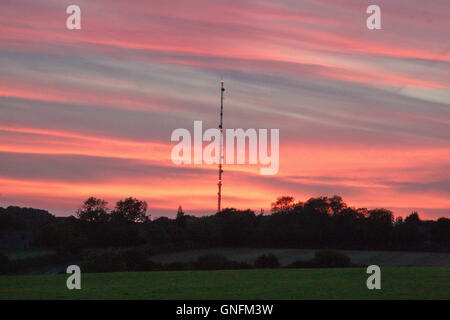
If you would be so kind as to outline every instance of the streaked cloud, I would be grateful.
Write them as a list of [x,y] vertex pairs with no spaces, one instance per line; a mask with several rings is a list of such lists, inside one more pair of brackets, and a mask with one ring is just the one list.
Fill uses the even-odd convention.
[[82,10],[82,30],[74,32],[65,29],[65,8],[72,2],[64,0],[3,0],[0,4],[0,115],[0,182],[2,202],[53,209],[59,214],[71,214],[84,198],[91,195],[103,196],[111,201],[131,194],[148,200],[155,215],[169,215],[181,204],[188,213],[202,214],[214,212],[216,167],[174,167],[170,160],[170,133],[177,128],[192,128],[193,120],[202,120],[206,127],[217,127],[218,82],[223,76],[227,87],[225,121],[226,127],[281,128],[281,164],[279,176],[259,177],[257,168],[247,166],[225,167],[224,205],[260,210],[271,205],[267,195],[291,194],[303,200],[312,196],[340,194],[352,205],[364,207],[386,206],[403,215],[414,209],[429,217],[450,216],[450,204],[444,195],[448,193],[450,176],[450,45],[448,38],[450,4],[444,0],[424,3],[418,0],[380,0],[384,27],[380,32],[367,31],[365,24],[367,1],[284,0],[276,2],[261,0],[188,1],[142,0],[130,2],[115,0],[77,1]]

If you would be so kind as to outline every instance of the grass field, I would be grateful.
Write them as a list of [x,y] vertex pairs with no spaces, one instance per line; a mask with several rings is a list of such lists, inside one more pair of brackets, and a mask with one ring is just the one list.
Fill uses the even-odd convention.
[[82,274],[82,290],[66,290],[66,275],[6,276],[0,276],[0,299],[197,299],[365,299],[450,299],[450,268],[388,267],[382,269],[382,290],[368,290],[366,286],[367,274],[363,268],[340,269],[290,269],[256,270],[200,271],[185,271],[122,273]]

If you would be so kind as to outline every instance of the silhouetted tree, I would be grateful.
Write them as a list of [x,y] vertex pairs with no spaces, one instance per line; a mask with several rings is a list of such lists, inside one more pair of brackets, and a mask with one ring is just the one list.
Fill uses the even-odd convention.
[[112,219],[116,222],[126,222],[133,223],[142,222],[146,222],[149,220],[149,216],[146,215],[148,205],[145,201],[141,201],[133,197],[129,197],[125,199],[117,202],[114,210],[112,213]]
[[380,224],[386,225],[387,226],[391,226],[394,220],[392,211],[383,208],[381,209],[377,209],[369,210],[368,220],[375,223]]
[[107,206],[107,202],[105,200],[94,198],[96,197],[90,197],[83,203],[82,207],[77,210],[76,214],[78,218],[82,221],[93,223],[103,223],[109,221],[109,213],[108,215],[109,210]]
[[329,198],[329,205],[332,211],[332,213],[336,215],[341,213],[347,206],[345,202],[343,201],[342,197],[338,196],[339,195],[335,195],[331,198]]
[[291,196],[280,196],[282,197],[278,197],[276,201],[271,205],[271,210],[273,213],[277,213],[286,212],[294,208],[295,204],[295,198]]
[[214,216],[214,220],[217,225],[218,231],[217,235],[218,239],[223,246],[231,247],[238,246],[243,246],[247,245],[251,242],[257,220],[257,218],[254,212],[250,210],[238,210],[234,208],[225,208]]
[[326,215],[332,214],[333,212],[332,208],[330,205],[330,200],[326,197],[319,197],[317,198],[311,198],[306,202],[304,206],[306,210],[319,214]]
[[184,228],[186,225],[186,217],[184,212],[181,206],[179,206],[177,211],[176,220],[177,225],[181,228]]
[[376,208],[378,209],[369,210],[367,220],[367,245],[371,248],[384,249],[388,249],[392,246],[391,240],[392,236],[393,224],[394,219],[391,211],[386,209],[380,208]]
[[442,217],[444,218],[440,218],[435,222],[430,225],[430,241],[434,249],[442,250],[448,252],[450,251],[450,219]]
[[410,215],[405,218],[404,222],[407,223],[416,224],[416,225],[420,224],[421,220],[418,213],[416,212],[412,212]]

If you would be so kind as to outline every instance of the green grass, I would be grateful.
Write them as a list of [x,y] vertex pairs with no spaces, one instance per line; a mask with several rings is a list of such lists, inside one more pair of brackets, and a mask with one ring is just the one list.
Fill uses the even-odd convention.
[[18,260],[31,258],[45,255],[49,255],[54,254],[54,251],[48,250],[17,250],[13,251],[6,251],[5,253],[7,257],[11,260]]
[[82,290],[66,290],[66,275],[43,276],[0,276],[0,299],[419,299],[450,299],[449,290],[450,268],[399,267],[393,268],[382,268],[382,290],[368,290],[366,286],[367,274],[363,268],[341,269],[292,269],[258,270],[200,271],[183,271],[87,274],[82,274]]

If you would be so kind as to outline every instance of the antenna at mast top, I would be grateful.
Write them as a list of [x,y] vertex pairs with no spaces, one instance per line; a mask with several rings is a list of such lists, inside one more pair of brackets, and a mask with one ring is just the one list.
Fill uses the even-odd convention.
[[220,120],[219,124],[220,136],[220,141],[219,162],[219,167],[218,188],[218,212],[222,211],[221,210],[221,196],[222,182],[222,178],[223,168],[222,170],[223,162],[223,110],[224,104],[223,106],[225,88],[224,87],[224,81],[223,79],[220,81],[221,85],[221,90],[220,111]]

